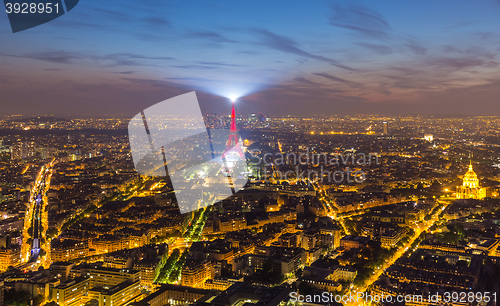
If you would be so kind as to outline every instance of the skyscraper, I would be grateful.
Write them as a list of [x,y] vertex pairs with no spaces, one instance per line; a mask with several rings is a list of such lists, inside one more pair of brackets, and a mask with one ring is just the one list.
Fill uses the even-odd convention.
[[14,143],[12,147],[11,148],[11,159],[13,160],[17,160],[25,158],[34,156],[35,151],[34,148],[34,144],[35,143],[31,142],[17,141],[19,142]]
[[388,122],[385,122],[384,120],[383,125],[383,133],[384,135],[388,135]]

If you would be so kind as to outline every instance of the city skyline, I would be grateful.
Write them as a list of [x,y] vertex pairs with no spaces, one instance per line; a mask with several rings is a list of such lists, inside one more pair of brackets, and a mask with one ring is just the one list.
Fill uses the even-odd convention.
[[[0,245],[0,275],[4,281],[5,303],[32,301],[35,306],[53,302],[63,306],[90,304],[107,306],[102,297],[121,305],[163,306],[180,302],[203,306],[205,299],[212,298],[211,306],[236,306],[242,298],[229,301],[223,297],[239,291],[248,292],[255,303],[272,306],[264,295],[276,296],[283,305],[294,306],[294,297],[325,291],[334,298],[359,294],[397,299],[407,297],[424,306],[438,299],[451,300],[440,289],[474,294],[474,300],[495,302],[500,282],[490,271],[498,270],[499,246],[500,160],[498,153],[500,121],[495,118],[403,118],[391,121],[369,116],[354,118],[270,118],[209,115],[205,124],[214,129],[227,128],[237,121],[245,135],[241,147],[247,159],[248,168],[236,170],[247,175],[248,181],[243,190],[223,199],[206,188],[225,176],[216,164],[195,166],[184,157],[169,165],[169,176],[140,175],[135,169],[127,135],[119,131],[127,119],[29,121],[0,121],[10,131],[0,138],[0,199],[3,215]],[[183,214],[176,195],[186,189],[175,189],[171,175],[182,176],[193,192],[206,195],[193,203],[200,209]],[[31,130],[44,130],[37,134],[27,134]]]
[[397,1],[393,0],[239,1],[67,0],[51,3],[46,0],[5,0],[6,14],[0,13],[0,298],[0,306],[329,306],[410,305],[495,306],[500,292],[500,52],[500,0]]
[[230,108],[227,97],[235,95],[240,97],[238,107],[244,115],[251,112],[270,113],[277,116],[326,114],[335,115],[358,114],[400,115],[413,114],[464,115],[500,115],[500,106],[497,102],[499,80],[497,56],[500,45],[496,38],[500,3],[493,0],[471,5],[466,1],[419,2],[413,3],[358,1],[325,1],[288,5],[284,2],[254,2],[236,5],[229,2],[163,3],[129,1],[105,3],[84,1],[69,13],[51,22],[29,30],[12,34],[6,14],[0,14],[0,38],[7,42],[0,51],[0,81],[4,114],[74,116],[129,116],[160,101],[196,89],[202,108],[211,113],[227,113]]

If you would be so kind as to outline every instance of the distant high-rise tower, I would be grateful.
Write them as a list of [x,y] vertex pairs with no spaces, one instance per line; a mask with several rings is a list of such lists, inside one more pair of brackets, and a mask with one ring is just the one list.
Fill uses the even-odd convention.
[[14,143],[12,147],[11,148],[11,159],[13,160],[17,160],[34,156],[34,152],[35,152],[34,148],[34,144],[31,142],[27,142],[19,141],[15,143]]
[[383,122],[383,133],[384,135],[388,135],[388,122]]
[[235,101],[232,101],[232,110],[231,117],[230,130],[230,134],[228,139],[226,145],[225,153],[222,155],[226,156],[227,155],[229,151],[233,150],[233,152],[237,153],[240,157],[244,157],[239,143],[238,135],[237,134],[235,112]]
[[249,120],[248,121],[252,123],[252,122],[256,122],[257,121],[257,117],[255,113],[253,111],[249,117]]

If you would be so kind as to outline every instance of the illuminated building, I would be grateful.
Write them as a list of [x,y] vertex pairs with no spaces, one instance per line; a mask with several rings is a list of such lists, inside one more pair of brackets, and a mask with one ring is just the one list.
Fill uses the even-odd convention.
[[481,188],[477,175],[473,169],[472,162],[469,165],[468,171],[465,173],[462,186],[458,186],[456,192],[456,199],[482,199],[486,197],[486,188]]
[[121,250],[135,248],[144,246],[148,242],[148,238],[145,234],[143,235],[139,235],[117,236],[104,236],[91,242],[91,246],[96,250],[96,254],[101,254],[115,252]]
[[4,140],[0,140],[0,154],[5,153],[10,153],[11,151],[10,147],[6,146],[4,146],[3,141]]
[[118,269],[131,269],[133,264],[133,260],[128,252],[119,252],[118,250],[117,254],[115,253],[107,255],[104,255],[103,260],[103,267],[106,267]]
[[121,283],[129,280],[133,282],[139,281],[140,277],[140,273],[139,271],[124,269],[119,269],[99,267],[91,267],[82,269],[81,275],[90,278],[92,288],[93,287],[110,287],[115,286]]
[[88,294],[90,300],[96,300],[99,302],[99,306],[120,306],[127,305],[135,301],[139,298],[141,294],[140,287],[140,281],[133,281],[129,280],[121,283],[110,288],[104,287],[98,287],[90,289]]
[[500,240],[496,239],[486,239],[478,241],[482,243],[478,244],[470,244],[470,247],[474,249],[483,251],[484,252],[489,256],[493,256],[498,257],[500,242]]
[[297,247],[297,235],[294,233],[285,233],[280,236],[279,239],[280,246],[285,247],[290,247],[294,248]]
[[234,253],[230,246],[231,246],[231,244],[224,240],[218,239],[213,241],[212,241],[209,246],[206,250],[206,252],[208,255],[209,260],[216,262],[217,261],[226,261],[230,262],[233,258],[234,257]]
[[249,114],[248,120],[251,124],[252,123],[257,121],[257,117],[255,113],[253,111],[250,116]]
[[351,249],[358,249],[363,247],[368,244],[368,242],[371,240],[367,237],[349,235],[344,237],[340,240],[340,246],[346,250],[347,251]]
[[62,282],[56,287],[52,289],[52,300],[61,306],[75,306],[82,305],[82,298],[88,295],[88,291],[90,286],[90,280],[81,276],[80,278],[67,280],[69,281]]
[[[341,283],[336,280],[336,278],[341,278],[339,273],[335,274],[336,271],[333,270],[333,266],[327,269],[326,268],[312,267],[309,266],[304,268],[302,276],[300,279],[300,282],[304,282],[308,284],[313,288],[317,290],[328,291],[332,292],[335,291],[341,291],[342,287]],[[346,268],[342,268],[342,271],[347,270]]]
[[326,278],[335,281],[342,281],[353,282],[357,275],[357,270],[351,267],[339,267],[330,275]]
[[398,242],[403,238],[407,231],[407,230],[403,228],[402,228],[397,229],[384,231],[386,232],[380,236],[381,246],[385,248],[390,248],[395,247]]
[[406,216],[403,214],[399,214],[381,213],[373,213],[370,220],[385,223],[405,223]]
[[245,220],[244,216],[238,216],[234,218],[229,218],[222,220],[218,220],[219,226],[219,230],[222,232],[228,232],[240,230],[246,228],[247,224],[246,220]]
[[84,241],[80,241],[69,239],[62,240],[56,239],[51,240],[51,251],[50,255],[53,262],[66,261],[82,257],[88,256],[89,252],[88,242]]
[[320,229],[321,239],[321,244],[323,247],[337,249],[340,245],[340,237],[341,233],[339,228],[327,229],[329,228],[322,228]]
[[384,135],[388,135],[388,122],[383,122],[383,133]]
[[[137,300],[141,294],[141,288],[139,272],[122,269],[103,268],[98,266],[91,266],[82,268],[80,277],[73,279],[69,279],[62,282],[52,290],[52,300],[61,306],[74,306],[83,305],[87,302],[94,301],[96,306],[120,306],[127,305]],[[70,269],[72,265],[65,267]]]
[[212,291],[203,289],[186,287],[185,286],[169,285],[165,284],[160,287],[160,289],[143,299],[137,302],[130,305],[137,306],[152,306],[175,305],[185,305],[191,303],[193,303],[206,296],[214,295],[215,293]]
[[210,278],[210,273],[209,262],[205,261],[197,264],[189,265],[187,264],[183,267],[181,275],[181,285],[185,286],[194,287],[202,287],[205,281]]
[[427,134],[424,136],[424,140],[431,142],[435,139],[434,138],[433,135]]
[[301,246],[303,249],[308,250],[314,249],[319,246],[320,242],[321,241],[319,232],[316,232],[312,231],[310,232],[305,232],[302,237]]
[[70,276],[71,270],[75,265],[75,263],[65,262],[55,262],[50,265],[50,271],[51,277],[55,277],[64,281],[65,280]]
[[139,262],[135,264],[135,268],[140,271],[141,286],[145,287],[150,289],[154,287],[153,282],[155,278],[159,275],[161,267],[165,264],[167,257],[168,253],[165,253],[162,259],[156,257],[144,259]]
[[102,239],[94,240],[92,242],[92,247],[96,250],[96,254],[110,253],[113,252],[124,249],[122,241],[117,237],[106,237],[106,239]]
[[306,253],[306,264],[309,265],[311,264],[320,258],[322,252],[322,248],[320,247],[315,247],[317,248],[307,250]]
[[[272,259],[274,268],[276,273],[279,273],[284,276],[294,272],[298,269],[306,264],[307,260],[307,252],[302,248],[292,248],[268,246],[257,246],[254,251],[256,260],[260,256],[260,260],[266,261],[267,260]],[[256,266],[260,266],[260,263],[254,265]],[[249,264],[252,264],[250,259]]]
[[241,282],[245,279],[242,277],[238,279],[209,279],[205,282],[204,287],[205,289],[210,290],[224,291],[226,290],[234,284],[238,282]]
[[20,248],[10,248],[8,249],[0,249],[0,271],[5,271],[7,270],[9,266],[15,266],[20,263]]
[[13,160],[17,160],[34,156],[35,151],[34,150],[34,143],[32,142],[17,142],[12,145],[11,150],[11,159]]

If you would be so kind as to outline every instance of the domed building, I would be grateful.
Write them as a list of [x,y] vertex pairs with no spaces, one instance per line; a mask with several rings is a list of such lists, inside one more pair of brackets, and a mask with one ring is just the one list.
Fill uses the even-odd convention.
[[462,186],[458,186],[456,192],[456,199],[482,199],[486,197],[486,188],[482,188],[480,185],[479,180],[476,174],[473,169],[472,163],[470,163],[468,171],[465,173]]

